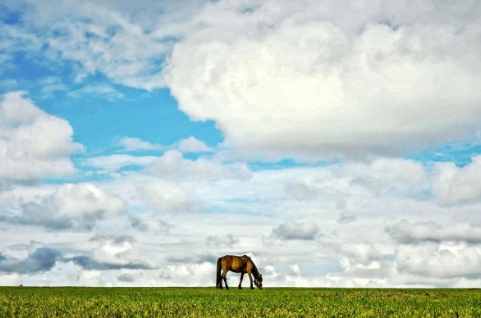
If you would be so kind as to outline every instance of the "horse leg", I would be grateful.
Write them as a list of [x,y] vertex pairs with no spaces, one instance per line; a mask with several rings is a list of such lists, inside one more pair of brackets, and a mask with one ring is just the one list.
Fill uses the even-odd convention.
[[229,289],[226,278],[227,270],[223,275],[223,281],[224,279],[226,289]]
[[241,287],[243,279],[245,273],[243,272],[241,273],[240,282],[238,288],[241,289],[242,289],[242,285]]
[[254,289],[253,285],[253,281],[251,273],[251,271],[249,271],[247,272],[250,280],[250,289]]
[[223,278],[223,274],[221,274],[220,277],[219,286],[218,287],[219,289],[223,289],[222,280],[223,280],[222,276]]

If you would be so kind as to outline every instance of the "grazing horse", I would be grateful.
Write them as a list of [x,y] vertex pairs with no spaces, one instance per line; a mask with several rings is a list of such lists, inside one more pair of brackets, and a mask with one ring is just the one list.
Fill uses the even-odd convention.
[[[238,288],[242,289],[241,285],[245,273],[247,273],[249,277],[250,281],[250,288],[254,290],[253,283],[260,289],[262,289],[262,276],[259,272],[257,268],[251,258],[246,255],[240,256],[226,255],[226,256],[219,258],[217,262],[217,271],[216,288],[223,289],[222,280],[224,280],[226,289],[229,289],[226,278],[227,273],[229,270],[236,273],[241,273],[240,282]],[[221,276],[221,268],[223,272]],[[254,280],[252,279],[252,275],[254,276]]]

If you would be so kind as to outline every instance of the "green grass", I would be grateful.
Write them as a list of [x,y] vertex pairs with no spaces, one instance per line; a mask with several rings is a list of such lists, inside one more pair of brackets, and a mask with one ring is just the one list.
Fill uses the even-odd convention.
[[158,316],[197,317],[214,316],[237,317],[249,316],[306,317],[312,316],[341,317],[351,316],[368,317],[481,317],[481,290],[451,289],[383,289],[265,288],[261,290],[238,289],[220,290],[213,288],[84,288],[64,287],[60,288],[36,287],[0,287],[0,317],[145,317]]

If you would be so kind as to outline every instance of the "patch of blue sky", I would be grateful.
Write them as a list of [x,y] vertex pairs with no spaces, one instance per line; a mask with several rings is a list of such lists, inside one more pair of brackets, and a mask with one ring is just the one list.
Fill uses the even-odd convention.
[[[69,99],[64,102],[58,101],[48,106],[49,112],[68,120],[74,129],[76,141],[82,143],[87,149],[86,156],[110,155],[119,152],[119,146],[114,143],[124,137],[138,138],[153,144],[168,145],[174,144],[180,140],[192,136],[204,142],[209,146],[214,146],[223,140],[222,134],[215,126],[214,122],[194,122],[178,109],[176,101],[170,95],[169,90],[158,90],[151,93],[139,92],[134,93],[135,97],[124,89],[119,89],[127,97],[110,101],[100,98],[93,98],[85,105],[85,99]],[[135,152],[135,155],[152,155],[153,151],[141,150]]]
[[[77,156],[86,156],[107,155],[115,153],[120,149],[113,144],[115,140],[124,137],[138,138],[155,144],[170,145],[175,143],[182,139],[192,136],[204,142],[209,146],[213,147],[223,140],[222,132],[215,127],[215,123],[211,121],[193,121],[185,114],[178,109],[178,104],[167,89],[159,89],[152,92],[145,91],[114,84],[102,75],[96,75],[90,76],[81,83],[72,83],[73,68],[71,64],[60,72],[55,72],[32,61],[23,54],[17,53],[13,62],[15,66],[4,73],[3,79],[14,79],[17,83],[15,87],[1,88],[1,94],[13,90],[24,90],[29,92],[28,97],[34,101],[36,105],[48,113],[68,120],[74,131],[74,140],[86,146],[87,152]],[[50,85],[60,85],[57,89],[46,94],[45,89]],[[134,155],[143,155],[152,153],[139,151]],[[85,86],[91,89],[85,90]]]
[[273,162],[258,160],[248,162],[248,166],[252,171],[273,170],[279,170],[291,168],[309,167],[310,168],[320,168],[327,167],[331,165],[340,163],[342,160],[338,159],[331,161],[308,162],[298,161],[290,158],[286,158]]
[[[12,59],[4,69],[2,73],[2,80],[15,80],[17,84],[14,86],[4,87],[0,86],[0,93],[3,94],[13,90],[20,90],[29,92],[29,97],[36,100],[42,99],[45,94],[43,90],[47,84],[45,83],[44,79],[49,78],[53,78],[57,79],[59,83],[71,83],[74,78],[74,69],[72,64],[63,62],[57,65],[53,64],[46,60],[39,61],[39,57],[32,57],[31,55],[24,52],[15,52],[12,57]],[[63,92],[60,96],[67,93]],[[39,54],[35,56],[42,56]]]
[[9,7],[5,6],[0,3],[0,22],[2,22],[5,24],[12,25],[16,25],[20,23],[21,23],[21,17],[22,15],[21,10],[13,10]]
[[381,256],[383,260],[392,261],[392,263],[395,259],[395,255],[393,254],[382,254]]
[[428,168],[433,166],[437,162],[453,162],[459,167],[463,167],[472,162],[472,157],[481,154],[481,144],[476,142],[451,142],[453,143],[448,143],[436,148],[426,149],[414,155],[406,156],[410,159],[422,162]]

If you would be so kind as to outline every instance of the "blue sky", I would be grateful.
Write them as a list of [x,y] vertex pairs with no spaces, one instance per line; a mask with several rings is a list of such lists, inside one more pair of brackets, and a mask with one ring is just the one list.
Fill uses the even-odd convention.
[[[0,6],[0,242],[0,280],[1,284],[123,286],[195,286],[212,284],[215,258],[225,254],[247,254],[255,259],[269,286],[325,286],[374,287],[385,286],[466,287],[479,285],[481,254],[479,231],[481,199],[481,146],[479,142],[481,113],[481,55],[479,5],[425,1],[378,5],[376,1],[353,1],[348,5],[337,5],[328,1],[240,0],[158,2],[102,1],[75,2],[52,0],[41,2],[8,0]],[[46,252],[51,267],[31,266],[38,249]],[[118,278],[125,273],[134,278],[130,283]]]

